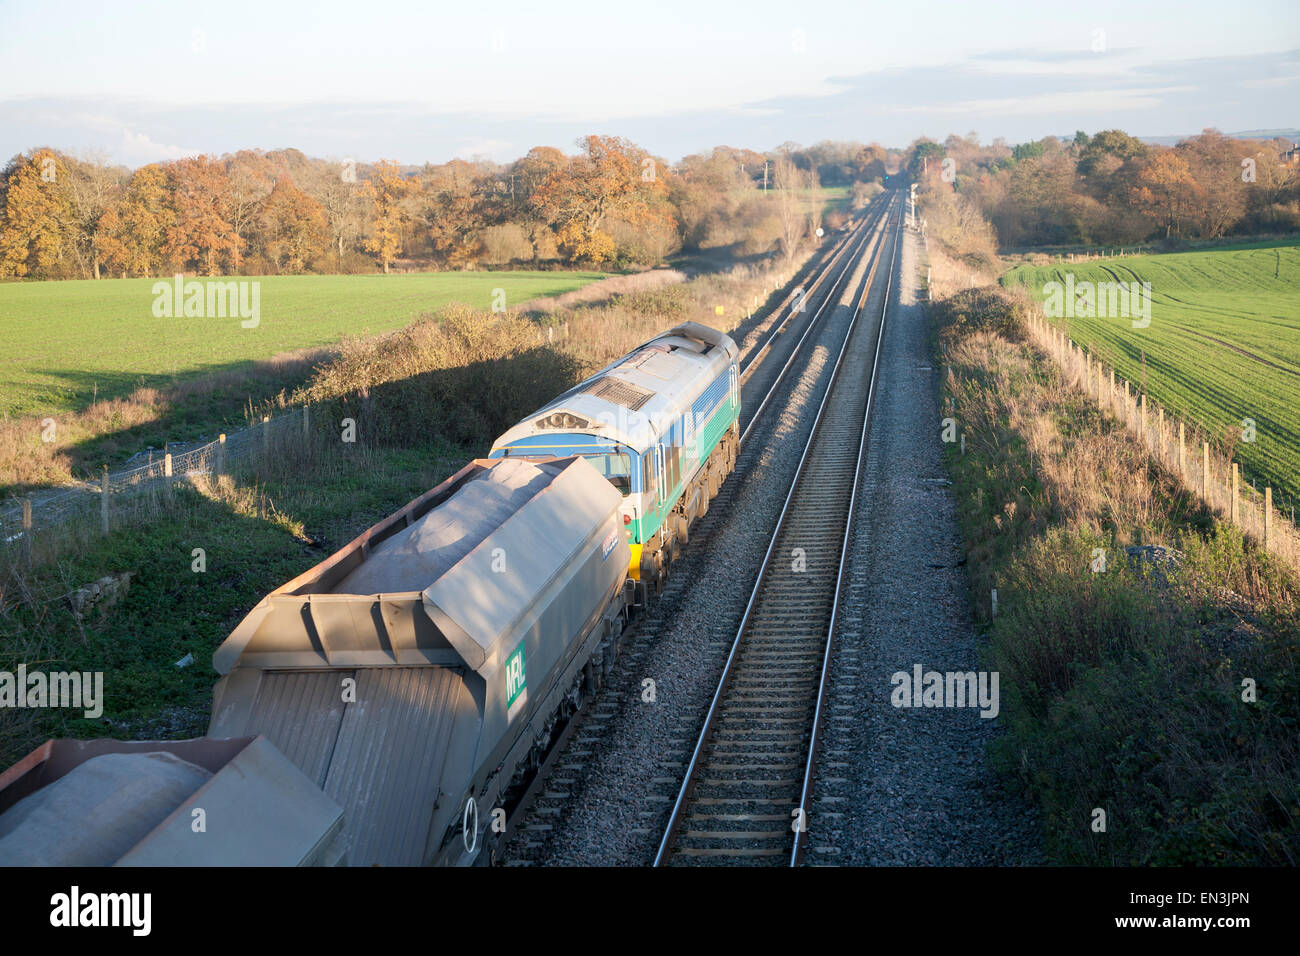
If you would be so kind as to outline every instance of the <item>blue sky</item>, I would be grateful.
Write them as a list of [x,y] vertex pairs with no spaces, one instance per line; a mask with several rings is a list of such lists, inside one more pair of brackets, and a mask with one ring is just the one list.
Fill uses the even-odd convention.
[[786,140],[855,139],[903,146],[917,136],[972,132],[1016,141],[1116,126],[1146,136],[1193,133],[1208,125],[1230,131],[1300,126],[1300,5],[1294,0],[1248,2],[943,2],[614,2],[382,3],[41,3],[0,1],[0,157],[43,144],[82,153],[92,151],[129,165],[203,152],[294,146],[316,156],[439,162],[478,154],[504,161],[542,144],[571,149],[575,138],[589,132],[626,135],[670,160],[720,143],[766,150]]

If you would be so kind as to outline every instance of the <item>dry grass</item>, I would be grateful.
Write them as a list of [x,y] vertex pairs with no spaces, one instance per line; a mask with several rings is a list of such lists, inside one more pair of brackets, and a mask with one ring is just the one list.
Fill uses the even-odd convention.
[[[1044,813],[1046,845],[1059,862],[1100,865],[1300,863],[1300,706],[1300,583],[1287,566],[1223,522],[1029,340],[1023,306],[997,290],[966,290],[935,304],[941,360],[948,367],[943,397],[966,442],[949,450],[977,617],[989,628],[991,666],[1001,673],[1008,733],[995,748],[1000,766],[1037,799]],[[1152,562],[1125,553],[1132,544],[1168,548],[1171,559]],[[1097,834],[1088,827],[1096,807],[1107,810],[1108,830]],[[1253,702],[1242,699],[1246,677],[1259,689]],[[991,589],[998,589],[998,615],[991,618]]]
[[180,381],[167,388],[139,387],[126,397],[94,402],[80,412],[60,414],[54,421],[53,441],[44,441],[42,419],[34,416],[0,420],[0,494],[43,486],[66,485],[91,476],[100,464],[154,443],[161,448],[169,429],[182,419],[218,432],[223,421],[246,418],[242,411],[254,403],[261,415],[286,407],[285,388],[306,378],[310,370],[330,354],[329,349],[313,348],[278,354],[270,358]]

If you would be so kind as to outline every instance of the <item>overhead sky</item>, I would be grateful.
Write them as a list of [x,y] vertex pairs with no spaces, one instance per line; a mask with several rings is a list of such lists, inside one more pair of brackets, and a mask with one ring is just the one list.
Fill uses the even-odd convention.
[[477,155],[508,161],[541,144],[566,148],[585,133],[624,135],[670,160],[721,143],[762,150],[787,142],[850,139],[902,146],[921,135],[975,132],[1015,142],[1114,126],[1145,137],[1300,126],[1300,3],[1295,0],[1167,0],[1088,3],[1008,0],[961,2],[781,0],[720,3],[643,0],[499,0],[490,4],[351,0],[344,2],[38,2],[0,0],[0,159],[42,144],[133,165],[186,155],[293,146],[315,156],[423,163]]

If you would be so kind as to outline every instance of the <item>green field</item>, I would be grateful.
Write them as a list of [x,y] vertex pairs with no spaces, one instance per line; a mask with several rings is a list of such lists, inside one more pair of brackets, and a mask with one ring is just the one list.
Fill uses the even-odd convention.
[[[1150,282],[1152,303],[1150,326],[1136,329],[1124,318],[1065,318],[1053,320],[1068,327],[1070,336],[1179,417],[1197,424],[1221,442],[1231,431],[1236,439],[1235,455],[1253,485],[1272,484],[1280,503],[1300,503],[1300,241],[1232,245],[1228,248],[1112,259],[1087,263],[1015,268],[1001,278],[1004,286],[1022,285],[1041,302],[1045,284],[1073,274],[1074,282]],[[1240,441],[1243,418],[1256,423],[1257,441]]]
[[239,318],[161,318],[154,316],[154,279],[115,279],[0,284],[0,412],[11,416],[67,412],[84,408],[96,392],[100,398],[125,396],[138,385],[159,386],[292,350],[336,343],[345,336],[389,331],[406,325],[419,315],[454,301],[490,309],[494,289],[504,289],[507,305],[577,289],[604,276],[593,272],[464,272],[388,275],[258,277],[260,322],[256,328],[242,328]]

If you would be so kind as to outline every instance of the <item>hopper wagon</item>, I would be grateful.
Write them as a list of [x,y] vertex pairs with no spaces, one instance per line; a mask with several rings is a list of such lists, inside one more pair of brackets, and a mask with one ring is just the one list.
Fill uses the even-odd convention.
[[505,806],[543,757],[557,725],[598,685],[611,661],[626,611],[629,552],[621,521],[622,496],[585,458],[572,456],[545,461],[479,459],[370,529],[315,567],[265,596],[213,655],[217,673],[209,735],[217,738],[263,735],[344,811],[347,861],[351,865],[467,864],[498,836]]

